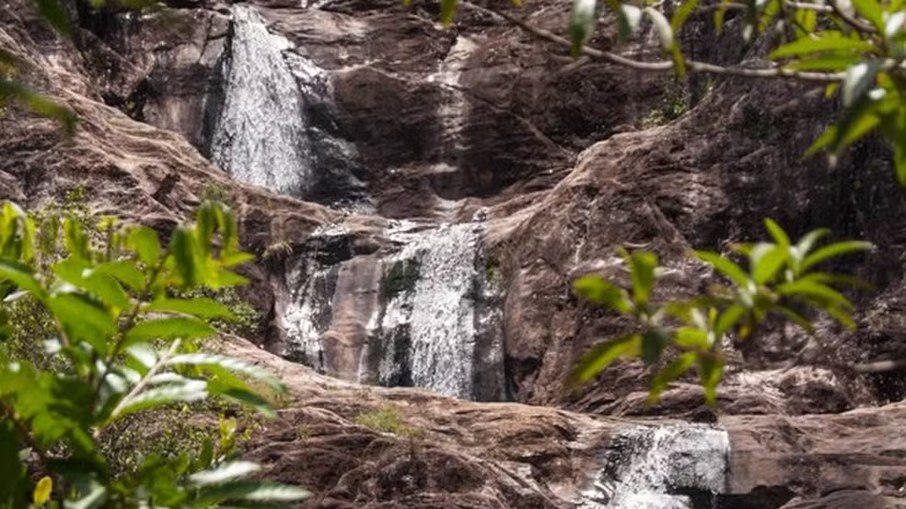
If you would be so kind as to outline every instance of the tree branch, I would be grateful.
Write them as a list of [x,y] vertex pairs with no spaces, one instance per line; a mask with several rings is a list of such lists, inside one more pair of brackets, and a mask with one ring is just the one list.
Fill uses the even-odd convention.
[[[844,77],[843,73],[802,72],[778,67],[763,68],[729,67],[691,60],[686,60],[687,70],[691,73],[697,73],[750,78],[791,78],[803,81],[822,83],[840,82]],[[646,72],[674,72],[674,63],[668,60],[652,61],[640,61],[609,51],[583,46],[580,53],[591,58]],[[552,32],[532,25],[521,19],[504,12],[474,4],[466,0],[462,0],[461,5],[466,8],[502,19],[537,37],[567,48],[572,46],[569,40]]]

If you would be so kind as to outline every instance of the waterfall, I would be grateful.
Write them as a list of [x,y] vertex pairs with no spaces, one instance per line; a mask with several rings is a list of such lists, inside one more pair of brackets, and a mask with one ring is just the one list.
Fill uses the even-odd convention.
[[307,189],[311,176],[310,149],[306,134],[304,102],[294,74],[300,69],[296,62],[292,67],[284,56],[284,51],[293,47],[287,39],[269,32],[262,18],[253,8],[237,5],[232,8],[231,33],[228,46],[221,61],[222,89],[223,96],[211,128],[209,146],[212,161],[230,174],[235,180],[264,187],[280,193],[300,195]]
[[727,480],[729,440],[726,431],[702,425],[688,425],[631,428],[617,434],[602,459],[603,466],[598,474],[593,487],[583,493],[579,509],[710,509],[715,494],[724,492]]
[[500,278],[489,265],[483,242],[487,225],[482,221],[454,224],[428,224],[405,220],[391,222],[384,235],[390,246],[378,254],[354,256],[342,232],[318,231],[309,239],[310,252],[296,261],[286,277],[291,296],[281,320],[287,339],[285,356],[341,378],[389,386],[414,386],[429,389],[445,395],[469,399],[498,400],[504,396]]
[[[380,327],[387,335],[405,334],[412,385],[430,389],[445,395],[466,398],[472,397],[472,372],[476,341],[476,324],[477,276],[476,259],[484,229],[483,223],[449,224],[426,230],[408,221],[401,221],[390,230],[390,238],[404,246],[401,252],[389,261],[388,300]],[[400,353],[391,347],[386,349],[381,377],[386,381],[389,373],[399,365]],[[393,338],[395,346],[401,344],[398,336]]]

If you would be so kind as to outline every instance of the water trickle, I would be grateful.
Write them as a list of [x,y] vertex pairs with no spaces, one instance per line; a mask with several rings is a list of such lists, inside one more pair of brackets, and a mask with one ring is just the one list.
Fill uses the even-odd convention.
[[726,431],[702,425],[668,425],[657,427],[642,427],[629,429],[616,435],[602,459],[603,465],[592,488],[584,492],[578,509],[710,509],[714,495],[725,491],[728,464],[729,440]]
[[269,32],[261,16],[252,8],[245,6],[233,6],[231,32],[228,46],[221,63],[223,102],[215,119],[210,142],[211,159],[238,181],[268,188],[279,193],[299,195],[306,190],[311,177],[310,150],[306,135],[304,103],[294,73],[300,69],[297,57],[292,67],[283,54],[292,46],[286,38]]

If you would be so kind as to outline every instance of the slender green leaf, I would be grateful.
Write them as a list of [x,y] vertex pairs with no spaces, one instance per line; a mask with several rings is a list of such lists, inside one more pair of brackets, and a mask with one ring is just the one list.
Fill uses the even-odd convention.
[[582,359],[574,371],[573,375],[576,380],[584,382],[591,379],[619,358],[640,356],[642,337],[637,334],[632,334],[619,339],[595,345]]
[[772,59],[776,59],[806,55],[822,52],[843,51],[859,53],[871,52],[874,48],[871,43],[857,39],[853,39],[841,36],[824,35],[819,37],[802,38],[779,47],[768,56]]
[[440,0],[440,19],[443,26],[449,26],[452,22],[454,18],[456,10],[457,4],[457,0]]
[[161,339],[193,339],[209,337],[216,332],[211,326],[198,319],[185,317],[170,317],[166,318],[148,320],[139,323],[126,332],[124,344],[129,345]]
[[785,283],[777,286],[776,290],[778,294],[785,296],[804,296],[819,299],[833,305],[839,306],[848,309],[852,309],[852,304],[841,294],[835,290],[825,285],[809,280],[801,279],[789,283]]
[[773,219],[765,218],[764,221],[765,226],[771,236],[778,245],[786,247],[790,245],[790,240],[786,233]]
[[842,86],[842,98],[844,107],[850,107],[858,100],[862,98],[867,91],[875,84],[877,75],[881,67],[880,63],[876,61],[869,61],[859,63],[850,67],[847,71]]
[[718,355],[708,356],[702,355],[697,358],[699,371],[701,382],[705,392],[705,398],[708,405],[713,407],[716,403],[717,388],[723,376],[724,368],[723,358]]
[[[775,278],[779,270],[784,264],[788,258],[789,254],[789,250],[783,246],[771,244],[761,244],[753,251],[752,262],[754,267],[752,272],[753,280],[758,284],[762,284],[772,280]],[[765,245],[766,249],[759,249],[757,248]]]
[[164,298],[153,301],[145,307],[146,311],[153,312],[166,312],[179,313],[193,316],[204,319],[235,319],[234,314],[224,305],[212,299],[204,297],[197,297],[199,298],[186,299]]
[[719,272],[741,287],[746,287],[749,282],[749,277],[742,268],[728,258],[724,257],[717,253],[705,251],[696,251],[695,254],[700,260],[713,266]]
[[191,402],[203,400],[208,396],[207,387],[207,382],[199,380],[190,380],[190,383],[182,383],[159,386],[148,389],[129,399],[122,402],[115,410],[111,416],[110,421],[117,420],[137,412],[177,402]]
[[92,269],[94,273],[108,275],[116,279],[131,289],[137,291],[141,291],[145,286],[144,276],[139,268],[133,262],[123,260],[104,263]]
[[696,354],[693,352],[686,352],[673,360],[653,377],[649,391],[648,404],[653,404],[657,402],[670,383],[678,378],[688,371],[694,364],[696,360]]
[[625,291],[608,282],[598,275],[587,275],[575,281],[574,286],[575,291],[582,297],[597,304],[609,307],[614,310],[624,314],[630,312],[631,308],[631,304]]
[[806,256],[802,263],[801,268],[803,272],[816,265],[830,259],[857,252],[868,251],[874,248],[874,245],[868,242],[860,241],[845,241],[831,244],[823,247]]
[[101,305],[92,299],[80,294],[70,293],[59,293],[49,297],[48,306],[66,332],[70,340],[74,342],[83,341],[91,345],[97,352],[104,354],[108,348],[108,341],[117,331],[116,322],[110,313]]
[[220,368],[265,382],[273,388],[278,389],[283,389],[282,383],[268,371],[241,360],[225,356],[205,353],[194,353],[192,354],[184,354],[175,356],[167,360],[166,364],[171,366],[186,365],[211,368]]
[[683,0],[679,7],[675,10],[670,22],[673,33],[678,33],[684,25],[689,17],[699,5],[699,0]]
[[135,227],[129,231],[127,239],[127,245],[136,252],[142,262],[148,266],[155,266],[160,258],[161,248],[156,232],[150,228],[146,227]]
[[200,486],[215,485],[248,477],[248,476],[261,470],[261,467],[256,463],[245,461],[235,461],[222,464],[212,469],[195,473],[189,476],[189,480],[194,484]]
[[850,0],[853,6],[858,14],[869,21],[879,32],[883,32],[885,29],[885,25],[883,17],[884,10],[876,0]]
[[72,37],[73,32],[69,14],[63,4],[58,0],[34,0],[37,6],[40,16],[45,20],[56,30],[61,34],[67,37]]
[[633,252],[630,258],[631,264],[631,271],[632,289],[634,298],[637,303],[644,304],[648,302],[652,291],[655,280],[655,272],[658,262],[657,256],[653,253],[639,250]]
[[595,27],[596,19],[596,0],[574,0],[570,19],[569,30],[571,45],[571,52],[573,57],[577,58],[581,53],[582,48],[592,35]]
[[652,22],[661,44],[663,51],[669,54],[673,52],[675,45],[674,32],[669,21],[660,11],[651,7],[646,7],[644,11]]

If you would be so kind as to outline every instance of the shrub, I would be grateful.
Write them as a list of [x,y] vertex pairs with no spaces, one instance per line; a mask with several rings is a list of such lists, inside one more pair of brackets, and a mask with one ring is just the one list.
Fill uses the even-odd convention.
[[[248,480],[260,468],[255,464],[234,459],[235,426],[225,419],[220,425],[233,429],[218,441],[199,436],[181,450],[143,455],[127,468],[118,468],[103,453],[126,445],[128,436],[119,432],[129,420],[211,398],[274,416],[271,404],[253,387],[260,383],[276,393],[285,392],[283,385],[263,370],[239,360],[199,351],[200,342],[216,333],[209,322],[233,317],[227,306],[205,297],[182,298],[171,295],[203,288],[217,290],[245,282],[230,269],[251,258],[239,249],[235,222],[228,208],[211,202],[203,203],[194,223],[177,227],[165,248],[151,228],[121,225],[110,219],[99,225],[103,240],[97,243],[73,214],[48,224],[60,234],[39,236],[34,219],[7,201],[0,210],[0,359],[0,505],[14,507],[41,505],[93,508],[253,506],[294,501],[307,494],[298,488]],[[18,336],[19,345],[41,355],[31,359],[10,346],[9,340],[16,337],[17,324],[11,320],[33,309],[51,318],[32,329],[33,337]]]

